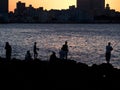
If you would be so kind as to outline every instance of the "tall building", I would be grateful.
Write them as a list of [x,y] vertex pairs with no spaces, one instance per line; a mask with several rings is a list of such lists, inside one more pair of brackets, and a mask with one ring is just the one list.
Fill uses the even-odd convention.
[[19,3],[18,1],[16,5],[17,7],[16,8],[19,14],[22,14],[26,7],[24,2],[23,4],[20,0]]
[[0,13],[8,13],[8,0],[0,0]]
[[104,12],[105,4],[105,0],[77,0],[77,8],[82,11],[85,12],[95,15],[99,15],[103,13]]
[[16,4],[16,9],[14,11],[15,15],[19,16],[23,16],[24,14],[25,9],[26,11],[26,4],[21,2],[22,1],[18,1]]
[[105,0],[92,0],[93,2],[92,3],[93,7],[92,8],[95,16],[96,15],[102,15],[104,13],[105,7]]
[[0,21],[2,19],[4,21],[8,21],[8,0],[0,0]]
[[24,10],[26,6],[25,7],[25,3],[23,3],[20,1],[16,3],[18,4],[16,5],[18,10],[21,11],[23,11]]
[[77,0],[77,8],[82,11],[85,12],[90,11],[90,0]]

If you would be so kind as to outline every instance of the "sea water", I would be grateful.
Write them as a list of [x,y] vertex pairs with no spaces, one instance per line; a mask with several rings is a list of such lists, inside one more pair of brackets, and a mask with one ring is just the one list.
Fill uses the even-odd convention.
[[40,55],[37,57],[43,60],[49,60],[49,56],[51,55],[52,51],[55,51],[58,58],[59,56],[59,52],[61,48],[65,41],[68,41],[69,51],[68,58],[76,61],[79,62],[85,63],[89,65],[105,63],[105,48],[108,42],[111,42],[113,49],[111,59],[111,61],[110,61],[115,67],[120,68],[120,25],[118,24],[1,24],[0,27],[0,55],[1,57],[5,57],[5,51],[4,46],[5,48],[5,42],[9,42],[12,47],[12,58],[16,58],[24,60],[25,54],[27,50],[31,50],[30,51],[33,57],[33,48],[34,42],[37,42],[37,46],[39,49],[38,54]]

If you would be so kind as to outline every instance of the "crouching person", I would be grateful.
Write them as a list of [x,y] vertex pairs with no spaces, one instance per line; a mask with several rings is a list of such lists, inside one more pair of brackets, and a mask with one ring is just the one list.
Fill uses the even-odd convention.
[[53,51],[51,55],[50,56],[50,62],[53,62],[57,60],[57,57],[55,52]]
[[29,49],[26,53],[25,58],[26,61],[31,61],[32,59],[32,57],[30,52]]

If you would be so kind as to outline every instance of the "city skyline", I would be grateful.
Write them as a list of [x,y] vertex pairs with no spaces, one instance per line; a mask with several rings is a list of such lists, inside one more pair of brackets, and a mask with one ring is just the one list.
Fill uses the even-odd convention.
[[[28,6],[31,4],[34,5],[32,6],[36,8],[41,7],[45,7],[43,8],[49,10],[52,9],[66,9],[70,7],[68,6],[75,5],[76,7],[76,0],[70,0],[72,1],[66,0],[59,0],[61,1],[53,0],[33,0],[35,1],[31,0],[29,1],[27,0],[13,0],[9,1],[9,11],[14,11],[14,10],[16,6],[16,4],[18,1],[25,2],[27,7]],[[115,9],[116,11],[120,11],[120,9],[119,5],[120,1],[118,0],[106,0],[106,4],[109,3],[111,8],[111,9]],[[41,3],[38,3],[39,2]]]

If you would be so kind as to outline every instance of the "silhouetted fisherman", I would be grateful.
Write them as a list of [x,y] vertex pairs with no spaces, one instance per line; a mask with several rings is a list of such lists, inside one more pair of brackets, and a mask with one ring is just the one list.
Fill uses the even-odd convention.
[[53,51],[50,57],[50,61],[55,61],[57,59],[55,51],[54,53]]
[[28,50],[25,56],[25,60],[28,61],[32,60],[32,57],[30,51]]
[[39,48],[37,48],[37,43],[35,41],[34,46],[34,51],[33,49],[34,55],[34,59],[37,59],[38,55],[37,50],[38,52]]
[[67,41],[64,42],[66,43],[62,46],[61,50],[63,51],[65,59],[67,59],[69,49],[68,51],[68,48]]
[[107,46],[106,47],[106,54],[105,55],[107,63],[111,62],[110,61],[111,56],[111,52],[113,49],[110,42],[109,42]]
[[7,60],[11,60],[11,55],[12,51],[11,44],[10,46],[9,42],[6,42],[5,48],[6,50],[6,58]]

